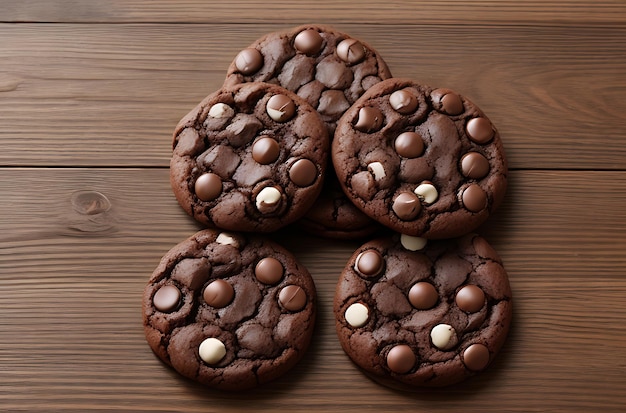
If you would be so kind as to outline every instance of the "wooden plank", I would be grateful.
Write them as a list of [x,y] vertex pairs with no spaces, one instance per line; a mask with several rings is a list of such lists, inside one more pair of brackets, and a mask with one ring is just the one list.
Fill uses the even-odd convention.
[[189,0],[174,2],[163,0],[110,0],[90,1],[68,0],[63,1],[29,0],[14,1],[0,0],[1,19],[5,22],[184,22],[211,23],[266,23],[303,22],[342,23],[348,21],[357,21],[369,24],[436,23],[469,23],[478,21],[498,24],[511,22],[520,23],[537,22],[550,24],[581,23],[613,23],[626,21],[626,6],[619,0],[604,0],[594,2],[592,8],[586,0],[515,1],[511,0],[456,1],[452,4],[448,1],[415,1],[405,0],[384,2],[373,0],[362,0],[356,6],[346,2],[323,0],[312,3],[278,0],[271,2],[248,1],[212,2]]
[[512,171],[508,198],[494,218],[480,230],[501,254],[510,277],[514,295],[515,317],[511,334],[500,357],[489,370],[473,380],[457,387],[414,394],[397,393],[376,385],[359,373],[344,355],[335,336],[331,307],[337,275],[359,242],[328,241],[289,230],[272,236],[289,247],[314,276],[319,292],[319,322],[311,350],[305,359],[291,372],[273,384],[245,394],[220,393],[186,381],[154,359],[144,340],[141,326],[140,297],[147,278],[166,250],[198,229],[176,203],[168,184],[168,169],[62,168],[1,168],[0,191],[0,305],[3,315],[0,325],[0,405],[4,410],[49,411],[237,411],[286,409],[290,411],[399,411],[418,408],[425,411],[503,412],[564,411],[620,411],[626,402],[626,336],[624,299],[626,263],[623,252],[626,245],[626,172],[564,171]]
[[[0,96],[0,142],[4,150],[0,153],[0,165],[149,166],[167,166],[169,161],[171,133],[178,120],[204,97],[221,86],[227,66],[238,50],[275,27],[271,25],[24,25],[0,25]],[[514,27],[390,25],[373,26],[341,24],[338,28],[365,40],[375,46],[386,59],[395,76],[412,78],[428,84],[452,88],[472,98],[491,118],[501,131],[512,168],[623,169],[626,152],[626,102],[623,98],[626,82],[626,30],[622,27],[585,28],[581,27]]]

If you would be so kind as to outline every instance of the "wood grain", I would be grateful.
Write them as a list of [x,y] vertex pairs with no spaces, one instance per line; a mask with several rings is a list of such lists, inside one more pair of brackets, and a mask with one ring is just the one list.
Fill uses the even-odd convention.
[[[0,323],[0,363],[3,379],[0,389],[0,405],[4,410],[55,411],[108,411],[115,410],[160,411],[225,411],[286,409],[290,411],[383,411],[413,409],[417,406],[426,411],[520,411],[620,411],[626,401],[626,348],[625,261],[622,247],[626,244],[626,172],[560,171],[514,171],[511,175],[509,196],[494,218],[480,230],[501,254],[511,280],[515,306],[514,326],[502,354],[486,373],[456,388],[410,394],[398,393],[376,385],[359,373],[344,355],[335,336],[331,307],[337,275],[360,242],[324,241],[291,228],[272,237],[290,248],[314,276],[320,297],[319,322],[311,351],[295,370],[273,384],[243,395],[214,392],[182,379],[154,358],[145,342],[141,326],[140,297],[147,278],[167,250],[199,228],[177,206],[168,184],[167,169],[31,168],[3,168],[0,186],[0,306],[4,314]],[[111,208],[91,209],[92,215],[81,214],[88,202],[77,203],[76,194],[91,194],[96,206],[106,205],[97,194],[106,197]]]
[[474,22],[499,24],[503,22],[559,24],[578,23],[624,23],[626,19],[626,6],[621,0],[606,0],[591,2],[584,0],[519,1],[515,0],[449,1],[390,1],[362,0],[357,3],[343,1],[321,0],[314,3],[293,1],[276,0],[271,2],[259,1],[218,1],[186,0],[173,2],[165,0],[104,0],[94,1],[68,0],[60,1],[22,0],[18,2],[9,0],[0,0],[1,20],[5,22],[144,22],[247,23],[295,23],[324,22],[340,23],[352,21],[368,24],[399,24],[450,23],[470,23]]
[[[626,4],[623,0],[431,1],[288,2],[169,0],[0,0],[0,343],[0,411],[90,412],[133,411],[158,412],[310,411],[549,412],[623,412],[626,405],[626,254],[626,18]],[[508,194],[502,207],[480,230],[502,256],[513,290],[515,319],[505,347],[493,366],[475,379],[451,388],[406,394],[386,389],[365,378],[345,356],[335,336],[332,303],[337,277],[353,251],[365,240],[342,242],[316,238],[290,227],[271,236],[289,248],[313,275],[319,292],[319,319],[311,350],[295,369],[274,383],[244,394],[216,392],[186,380],[154,358],[145,341],[141,323],[140,300],[145,283],[164,253],[200,228],[177,204],[167,181],[171,133],[177,121],[201,99],[221,85],[226,68],[236,52],[267,32],[311,22],[329,24],[371,44],[383,55],[394,75],[457,90],[478,104],[500,129],[511,168]]]
[[[275,25],[184,25],[0,24],[0,140],[3,149],[0,154],[0,166],[167,166],[169,161],[171,133],[179,119],[223,82],[225,70],[237,51],[265,33],[277,29]],[[623,97],[626,86],[626,33],[625,27],[564,27],[456,25],[384,25],[369,26],[345,23],[336,27],[373,44],[386,60],[395,76],[412,78],[428,84],[452,88],[468,96],[488,114],[501,131],[511,168],[530,169],[624,169],[626,152],[626,101]]]

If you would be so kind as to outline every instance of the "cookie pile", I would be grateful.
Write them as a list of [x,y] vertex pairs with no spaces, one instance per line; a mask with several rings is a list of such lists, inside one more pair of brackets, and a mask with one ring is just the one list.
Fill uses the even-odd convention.
[[238,53],[228,69],[224,85],[206,98],[177,124],[174,135],[170,177],[174,193],[183,210],[207,227],[167,252],[150,278],[143,295],[143,318],[147,341],[156,355],[184,376],[219,389],[246,389],[271,380],[285,373],[302,358],[310,342],[315,321],[316,297],[313,279],[288,251],[262,235],[293,224],[319,236],[343,239],[373,238],[354,252],[339,278],[334,303],[337,333],[345,352],[364,373],[387,386],[405,389],[454,384],[483,370],[491,363],[506,339],[512,313],[510,284],[500,258],[484,239],[472,233],[501,204],[506,188],[507,163],[498,131],[473,102],[449,89],[428,87],[409,79],[393,78],[385,62],[370,45],[328,27],[311,25],[268,34]]

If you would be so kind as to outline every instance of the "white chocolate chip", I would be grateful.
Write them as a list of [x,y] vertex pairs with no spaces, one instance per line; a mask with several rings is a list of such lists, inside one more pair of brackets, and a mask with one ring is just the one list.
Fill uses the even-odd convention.
[[373,162],[368,165],[368,170],[372,173],[376,181],[383,179],[386,175],[384,168],[384,166],[379,162]]
[[276,109],[268,107],[267,108],[267,112],[270,117],[271,118],[276,121],[278,121],[282,120],[286,112]]
[[222,245],[230,245],[236,248],[239,248],[239,242],[231,235],[227,233],[220,233],[217,237],[215,242]]
[[277,188],[273,187],[264,187],[258,194],[256,198],[256,206],[259,210],[265,205],[274,205],[278,203],[281,198],[281,192]]
[[369,317],[369,311],[368,307],[361,303],[354,303],[348,307],[348,308],[345,312],[344,316],[347,322],[353,327],[360,327],[364,325],[367,321]]
[[417,196],[426,204],[429,205],[433,203],[437,200],[438,196],[438,192],[434,185],[429,183],[425,183],[419,185],[414,191]]
[[211,107],[208,114],[208,115],[214,118],[229,118],[234,116],[234,110],[229,106],[223,103],[217,103]]
[[217,363],[223,359],[226,354],[226,350],[225,346],[219,339],[213,338],[207,338],[200,344],[199,349],[199,355],[202,360],[206,363],[211,365]]
[[408,234],[401,234],[400,241],[403,247],[408,250],[413,251],[417,251],[422,249],[426,246],[427,242],[425,238],[407,235]]
[[455,346],[458,341],[457,337],[456,332],[453,327],[447,324],[439,324],[432,328],[430,335],[433,345],[442,350],[447,350]]

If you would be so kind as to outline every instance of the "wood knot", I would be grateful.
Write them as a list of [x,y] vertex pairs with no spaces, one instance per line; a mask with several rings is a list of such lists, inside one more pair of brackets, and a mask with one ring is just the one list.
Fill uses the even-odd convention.
[[107,212],[111,207],[111,203],[105,195],[96,191],[79,191],[72,194],[71,202],[74,210],[80,214],[87,215],[95,215]]
[[73,193],[70,199],[71,205],[71,209],[67,218],[67,227],[70,231],[70,235],[106,235],[115,232],[116,221],[113,213],[112,204],[106,196],[99,192],[91,190],[81,190]]

